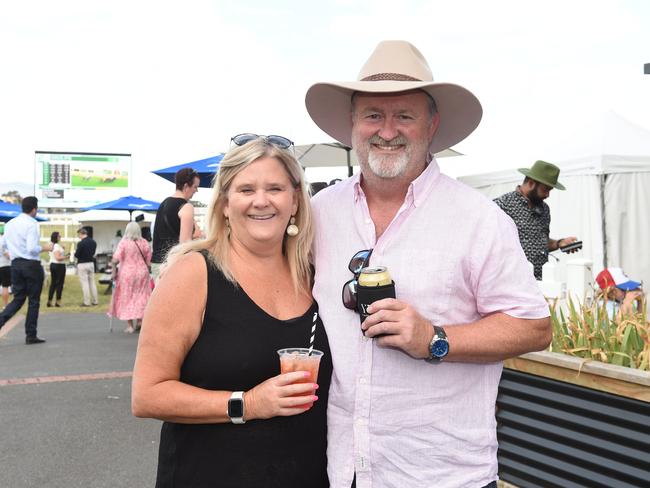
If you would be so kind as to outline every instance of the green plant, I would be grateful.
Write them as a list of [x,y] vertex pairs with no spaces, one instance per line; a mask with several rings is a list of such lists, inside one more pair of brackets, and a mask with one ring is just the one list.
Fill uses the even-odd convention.
[[618,313],[614,316],[608,314],[606,296],[597,295],[591,304],[577,304],[569,298],[564,308],[559,306],[557,300],[549,303],[553,330],[553,340],[549,350],[588,359],[592,359],[607,363],[648,371],[650,359],[650,323],[646,318],[646,302],[644,298],[635,311],[630,313]]

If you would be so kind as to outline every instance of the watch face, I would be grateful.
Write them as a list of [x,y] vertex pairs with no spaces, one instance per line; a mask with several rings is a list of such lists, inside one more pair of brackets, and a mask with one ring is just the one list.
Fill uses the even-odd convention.
[[239,418],[243,417],[243,400],[239,399],[230,399],[228,405],[228,413],[229,417],[234,418]]
[[433,357],[440,358],[446,356],[449,350],[449,343],[445,340],[436,340],[431,346],[431,353]]

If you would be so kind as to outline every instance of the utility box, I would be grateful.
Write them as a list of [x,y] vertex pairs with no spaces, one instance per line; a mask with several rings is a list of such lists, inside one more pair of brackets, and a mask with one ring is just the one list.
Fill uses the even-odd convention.
[[538,282],[539,287],[545,298],[553,300],[561,300],[565,298],[566,290],[566,284],[561,278],[560,262],[550,260],[542,266],[542,280]]
[[567,279],[566,283],[567,297],[576,302],[582,304],[586,303],[589,304],[593,301],[593,262],[589,259],[577,258],[567,261]]

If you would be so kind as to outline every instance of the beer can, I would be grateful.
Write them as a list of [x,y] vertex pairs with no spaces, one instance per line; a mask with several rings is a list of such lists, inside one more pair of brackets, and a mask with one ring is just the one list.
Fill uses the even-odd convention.
[[375,267],[366,267],[361,270],[358,280],[358,285],[366,287],[374,287],[390,285],[393,282],[386,266],[377,266]]

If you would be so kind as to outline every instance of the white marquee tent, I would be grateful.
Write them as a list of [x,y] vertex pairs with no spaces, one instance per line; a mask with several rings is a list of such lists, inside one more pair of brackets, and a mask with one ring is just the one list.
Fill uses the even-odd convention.
[[[129,211],[125,210],[89,210],[76,215],[76,220],[82,225],[89,225],[93,227],[93,237],[97,244],[97,253],[112,253],[111,242],[116,234],[117,229],[124,232],[126,226],[130,221]],[[156,215],[146,212],[142,212],[144,219],[140,227],[150,226]]]
[[[650,177],[650,131],[636,125],[610,111],[593,120],[564,143],[539,158],[560,166],[561,170],[559,181],[566,185],[566,191],[554,190],[546,201],[551,209],[551,238],[557,238],[574,235],[583,241],[582,257],[593,260],[594,275],[607,266],[621,266],[632,279],[650,283]],[[461,181],[479,190],[491,198],[513,190],[524,178],[517,170],[509,170],[461,177]],[[535,161],[522,163],[522,167],[530,167]]]

